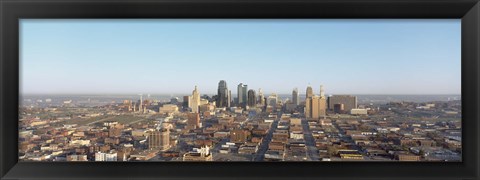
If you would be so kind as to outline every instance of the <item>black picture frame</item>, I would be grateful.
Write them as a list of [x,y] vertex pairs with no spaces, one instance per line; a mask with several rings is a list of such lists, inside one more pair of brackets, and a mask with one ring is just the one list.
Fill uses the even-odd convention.
[[[0,90],[0,179],[95,179],[99,178],[126,179],[298,179],[434,179],[480,179],[480,151],[479,134],[480,126],[479,112],[480,93],[479,84],[480,5],[478,0],[34,0],[0,0],[1,31]],[[444,163],[420,162],[333,162],[323,163],[315,162],[264,163],[238,162],[191,163],[133,162],[98,162],[74,163],[18,162],[18,122],[19,76],[19,20],[23,18],[111,18],[115,19],[126,18],[242,18],[286,18],[290,19],[305,18],[337,18],[360,19],[366,18],[399,19],[427,19],[452,18],[461,19],[462,96],[463,161]]]

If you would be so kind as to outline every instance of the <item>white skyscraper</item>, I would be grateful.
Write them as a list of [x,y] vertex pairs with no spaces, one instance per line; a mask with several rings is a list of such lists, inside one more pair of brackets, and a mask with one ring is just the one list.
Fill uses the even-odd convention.
[[325,97],[325,94],[323,85],[320,85],[320,97]]
[[259,88],[258,103],[262,105],[262,106],[265,105],[265,97],[261,88]]
[[195,86],[195,89],[193,91],[191,96],[189,96],[188,106],[191,110],[193,113],[197,113],[199,112],[200,98],[200,94],[197,88],[197,86]]

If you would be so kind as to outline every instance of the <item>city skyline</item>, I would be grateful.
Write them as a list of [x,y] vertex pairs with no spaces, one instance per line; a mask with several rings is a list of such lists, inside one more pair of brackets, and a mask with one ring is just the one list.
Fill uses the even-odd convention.
[[324,85],[326,94],[460,94],[460,20],[396,20],[392,22],[380,20],[202,20],[143,20],[139,21],[117,20],[21,20],[21,94],[136,94],[140,93],[161,94],[190,94],[194,86],[198,86],[200,94],[217,94],[217,85],[220,80],[225,80],[232,95],[237,95],[237,84],[244,83],[256,91],[261,87],[266,96],[272,93],[283,94],[291,94],[294,88],[298,88],[299,94],[304,95],[308,84],[312,85],[314,94],[318,94],[320,85]]

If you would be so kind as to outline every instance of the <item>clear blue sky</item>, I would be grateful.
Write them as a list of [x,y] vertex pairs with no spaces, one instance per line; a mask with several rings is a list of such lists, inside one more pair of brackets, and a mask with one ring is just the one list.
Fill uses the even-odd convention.
[[293,88],[298,87],[301,94],[305,93],[306,86],[310,84],[318,95],[319,87],[323,83],[327,94],[460,94],[461,84],[461,33],[460,20],[449,20],[20,20],[21,40],[20,57],[21,71],[21,92],[28,94],[134,94],[142,93],[163,94],[190,93],[197,84],[201,94],[211,94],[216,93],[219,80],[226,80],[229,89],[235,94],[237,85],[242,82],[252,89],[262,88],[265,93],[291,93]]

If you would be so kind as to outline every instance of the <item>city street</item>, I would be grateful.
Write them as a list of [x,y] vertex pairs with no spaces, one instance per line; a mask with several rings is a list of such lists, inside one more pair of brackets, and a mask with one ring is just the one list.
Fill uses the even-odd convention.
[[260,145],[256,155],[255,154],[254,161],[263,161],[264,155],[268,149],[268,145],[272,139],[273,133],[277,128],[280,116],[278,116],[274,121],[271,126],[267,134],[263,139],[261,145]]
[[304,134],[305,144],[307,148],[307,154],[308,160],[313,161],[318,161],[319,159],[319,155],[318,150],[316,147],[315,139],[314,138],[309,128],[308,122],[306,119],[302,119],[303,132]]

